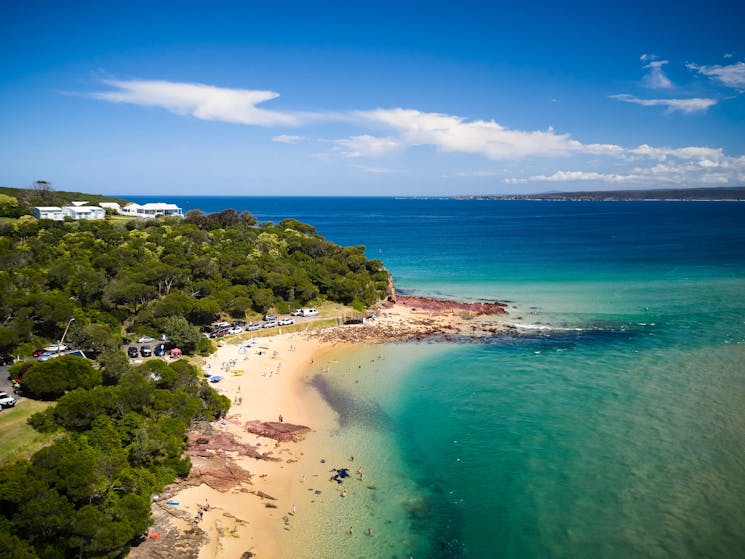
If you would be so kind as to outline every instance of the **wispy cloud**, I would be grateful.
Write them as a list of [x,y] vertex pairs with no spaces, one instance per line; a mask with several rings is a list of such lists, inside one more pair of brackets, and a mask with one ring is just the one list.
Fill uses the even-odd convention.
[[444,176],[449,177],[465,177],[486,178],[498,176],[502,173],[497,171],[479,170],[474,171],[464,171],[452,173]]
[[262,126],[296,126],[324,118],[324,114],[318,113],[277,111],[264,109],[256,106],[277,98],[279,94],[272,91],[224,88],[196,83],[171,82],[156,80],[106,80],[103,82],[115,89],[109,91],[95,92],[88,95],[96,99],[119,103],[123,103],[162,108],[180,115],[188,115],[199,119]]
[[[222,88],[203,84],[145,80],[107,80],[110,90],[91,93],[90,97],[110,102],[161,108],[177,114],[201,119],[267,127],[276,126],[295,127],[336,121],[353,128],[358,134],[339,139],[323,140],[331,149],[309,156],[329,162],[340,158],[355,161],[353,166],[364,172],[380,174],[398,172],[385,166],[363,164],[365,159],[380,158],[417,146],[430,146],[444,153],[470,154],[501,161],[518,161],[529,158],[556,158],[575,160],[594,156],[593,165],[612,164],[612,171],[573,169],[525,177],[509,177],[506,181],[515,184],[530,182],[583,182],[643,184],[742,184],[745,180],[745,156],[737,158],[726,156],[720,148],[693,146],[679,148],[659,147],[644,144],[631,148],[609,143],[584,143],[550,127],[543,130],[524,130],[508,128],[493,120],[473,120],[463,116],[401,108],[348,111],[297,112],[265,109],[262,105],[280,96],[274,91]],[[718,101],[706,98],[680,99],[641,99],[626,93],[610,96],[620,101],[690,113],[705,111]],[[745,84],[745,77],[737,73],[745,71],[745,62],[727,66],[692,66],[697,71],[729,84]],[[309,139],[302,135],[279,134],[271,139],[276,142],[291,143]],[[489,171],[471,171],[450,176],[505,176]],[[663,62],[647,56],[646,63]]]
[[617,94],[608,96],[610,98],[644,106],[659,106],[666,107],[669,112],[678,111],[686,113],[703,112],[717,103],[717,99],[707,98],[700,98],[678,99],[674,98],[668,99],[642,99],[629,94]]
[[745,62],[740,61],[733,64],[725,65],[699,65],[692,63],[685,64],[687,68],[694,71],[711,78],[726,86],[743,91],[745,90]]
[[586,153],[606,153],[614,150],[617,146],[597,144],[585,145],[571,138],[569,134],[558,134],[551,128],[544,131],[525,131],[509,129],[492,120],[478,120],[470,121],[463,117],[439,113],[432,113],[409,109],[398,108],[361,111],[355,113],[362,119],[376,126],[382,126],[396,131],[399,135],[399,143],[406,146],[431,145],[443,151],[479,154],[495,160],[523,158],[530,156],[561,156],[579,152]]
[[376,166],[360,165],[354,165],[354,167],[364,172],[374,174],[388,174],[395,173],[398,172],[394,169],[384,167]]
[[703,147],[691,147],[678,149],[658,148],[644,145],[627,151],[639,155],[646,155],[659,161],[655,164],[647,166],[639,165],[626,172],[612,173],[591,172],[580,170],[561,170],[549,175],[536,175],[522,178],[514,177],[504,179],[507,184],[519,184],[549,182],[563,182],[567,183],[590,182],[600,185],[622,183],[634,186],[667,185],[714,185],[741,184],[745,179],[745,156],[737,157],[730,157],[723,155],[722,151]]
[[335,144],[334,151],[344,157],[350,158],[367,157],[378,157],[389,153],[399,148],[402,144],[398,139],[389,137],[379,137],[366,134],[331,141]]
[[272,141],[275,142],[291,144],[305,139],[305,136],[292,135],[282,134],[272,138]]
[[581,182],[585,181],[618,183],[616,182],[627,182],[636,178],[631,175],[624,175],[582,171],[558,171],[551,175],[537,175],[526,178],[508,178],[504,181],[509,184],[523,184],[533,182]]
[[670,62],[666,60],[660,60],[655,54],[641,54],[640,60],[648,63],[642,67],[648,71],[644,77],[643,82],[645,86],[653,89],[668,88],[673,87],[673,84],[664,71],[662,67]]

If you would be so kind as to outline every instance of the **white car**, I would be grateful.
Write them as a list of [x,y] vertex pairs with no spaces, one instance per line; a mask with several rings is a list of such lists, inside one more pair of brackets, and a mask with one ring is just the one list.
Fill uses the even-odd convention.
[[303,316],[303,310],[301,309],[297,309],[290,312],[291,316]]
[[11,407],[15,406],[16,400],[5,392],[0,392],[0,405],[2,408]]
[[301,308],[302,314],[302,316],[307,317],[312,316],[316,316],[320,313],[314,308],[303,308],[302,310]]
[[145,336],[141,337],[137,340],[137,343],[150,343],[155,342],[155,339],[151,337]]
[[264,322],[262,327],[265,328],[272,328],[277,326],[277,322],[275,321],[266,321],[268,322]]
[[282,318],[277,322],[279,326],[292,325],[295,321],[291,318]]
[[245,332],[244,331],[243,327],[238,326],[234,326],[236,327],[233,327],[228,330],[228,334],[232,334],[231,335],[235,334],[239,334],[243,332]]
[[54,344],[52,345],[46,346],[44,349],[48,352],[53,352],[64,351],[68,349],[68,346],[64,344]]

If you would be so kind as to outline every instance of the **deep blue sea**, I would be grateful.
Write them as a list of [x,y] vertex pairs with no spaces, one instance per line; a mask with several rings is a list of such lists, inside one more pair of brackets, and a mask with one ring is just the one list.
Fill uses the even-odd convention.
[[315,226],[320,234],[342,245],[365,245],[369,257],[383,259],[400,291],[460,299],[509,301],[509,321],[518,326],[518,335],[497,336],[482,343],[391,344],[345,362],[346,372],[336,382],[336,390],[355,392],[360,411],[339,428],[360,444],[360,454],[378,467],[376,489],[356,514],[375,527],[375,536],[350,549],[344,535],[308,543],[308,557],[522,558],[577,557],[745,557],[745,204],[728,202],[559,202],[368,198],[170,198],[166,201],[208,212],[229,208],[251,211],[262,222],[292,217]]

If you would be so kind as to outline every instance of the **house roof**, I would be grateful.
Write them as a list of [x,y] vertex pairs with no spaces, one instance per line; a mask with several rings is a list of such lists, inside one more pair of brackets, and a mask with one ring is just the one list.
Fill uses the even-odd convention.
[[43,207],[39,206],[41,207],[35,207],[36,210],[43,211],[57,211],[61,212],[63,208],[59,207],[52,207],[54,206],[47,207]]
[[147,203],[139,207],[142,209],[147,210],[176,210],[180,209],[176,204],[166,203]]

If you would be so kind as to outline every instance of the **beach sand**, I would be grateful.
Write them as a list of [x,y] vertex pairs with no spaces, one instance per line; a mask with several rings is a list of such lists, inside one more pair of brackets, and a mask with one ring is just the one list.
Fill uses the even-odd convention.
[[[430,337],[488,335],[502,328],[499,316],[477,316],[460,310],[434,311],[403,305],[380,309],[375,320],[366,325],[343,326],[316,331],[296,332],[257,338],[251,347],[242,346],[242,340],[227,341],[216,353],[198,363],[205,374],[219,374],[223,378],[211,386],[234,402],[226,418],[209,425],[212,435],[206,435],[205,440],[227,434],[268,456],[271,460],[261,460],[230,450],[217,452],[205,460],[195,460],[189,481],[171,485],[152,504],[154,522],[147,539],[129,553],[133,558],[176,557],[183,559],[239,559],[255,556],[263,559],[303,555],[303,541],[320,528],[346,535],[350,526],[325,525],[319,512],[332,503],[334,507],[347,505],[345,489],[362,491],[363,485],[329,483],[329,471],[335,467],[349,467],[352,478],[360,482],[356,469],[364,464],[354,461],[354,449],[344,448],[319,433],[334,430],[338,417],[309,381],[319,373],[331,373],[329,364],[363,344]],[[247,432],[244,424],[254,420],[311,427],[300,441],[279,442]],[[229,474],[238,472],[235,480],[211,484],[200,468],[206,463],[214,464]],[[351,537],[362,537],[367,528],[363,525]],[[250,478],[239,481],[242,471],[249,472]],[[365,472],[374,468],[374,464],[364,463]]]

